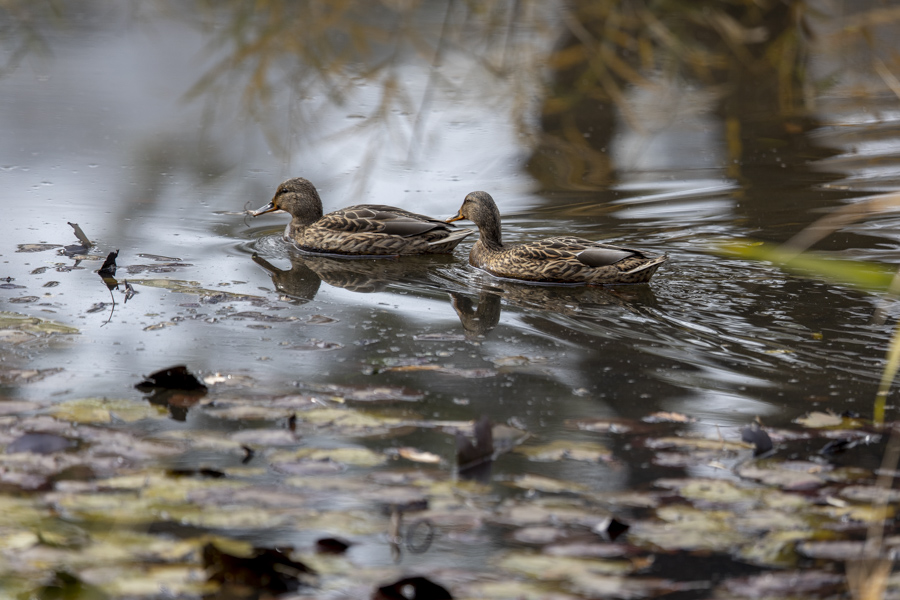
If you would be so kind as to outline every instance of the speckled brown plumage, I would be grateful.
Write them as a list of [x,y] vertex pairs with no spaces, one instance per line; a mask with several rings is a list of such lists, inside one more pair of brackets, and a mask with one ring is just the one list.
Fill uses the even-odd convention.
[[470,265],[487,271],[495,276],[537,283],[586,284],[618,284],[647,282],[662,263],[668,259],[667,255],[651,257],[638,250],[610,245],[573,237],[555,237],[517,245],[505,246],[502,242],[499,212],[491,196],[487,192],[477,191],[467,195],[457,215],[447,222],[468,219],[476,224],[481,236],[471,249],[469,259]]
[[284,210],[293,216],[283,236],[302,250],[320,253],[359,256],[385,256],[450,253],[463,238],[471,234],[471,230],[457,228],[443,221],[390,206],[380,205],[355,205],[324,215],[321,200],[313,184],[303,178],[293,178],[282,183],[269,203],[250,214],[256,216],[277,210]]

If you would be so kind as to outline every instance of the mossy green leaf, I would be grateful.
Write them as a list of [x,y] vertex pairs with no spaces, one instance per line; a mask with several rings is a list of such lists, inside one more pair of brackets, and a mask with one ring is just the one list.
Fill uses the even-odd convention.
[[60,420],[78,423],[108,423],[117,421],[132,422],[148,418],[166,418],[166,408],[132,400],[99,398],[86,398],[62,402],[47,408],[47,413]]
[[0,311],[0,330],[12,330],[26,332],[35,335],[70,334],[77,334],[81,332],[77,328],[61,324],[54,321],[31,316],[19,313],[6,311]]

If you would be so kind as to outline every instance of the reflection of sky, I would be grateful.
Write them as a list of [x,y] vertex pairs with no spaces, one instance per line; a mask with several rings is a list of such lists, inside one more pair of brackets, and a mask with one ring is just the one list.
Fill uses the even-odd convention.
[[[345,103],[318,110],[315,130],[299,130],[287,161],[271,152],[258,128],[245,115],[222,112],[210,123],[203,121],[207,98],[187,102],[183,96],[208,66],[202,51],[207,41],[200,32],[168,19],[130,26],[112,19],[96,23],[97,29],[62,33],[48,32],[53,57],[31,56],[0,82],[0,126],[5,133],[0,144],[4,214],[12,225],[2,251],[18,281],[36,287],[52,279],[62,284],[42,292],[59,313],[46,315],[68,323],[70,310],[84,332],[64,358],[69,373],[122,374],[124,382],[173,360],[212,370],[227,364],[265,371],[267,362],[289,371],[286,360],[248,353],[239,340],[247,323],[213,325],[191,319],[191,310],[178,306],[195,301],[196,296],[140,287],[138,297],[117,307],[112,324],[101,326],[108,312],[84,314],[92,304],[109,301],[109,295],[93,272],[99,264],[84,263],[86,271],[28,276],[35,267],[73,263],[50,252],[14,256],[13,245],[33,242],[72,243],[75,237],[66,221],[77,222],[98,245],[98,254],[120,249],[119,266],[154,262],[137,256],[141,252],[177,257],[196,266],[159,276],[197,281],[203,287],[261,296],[272,282],[231,240],[210,234],[212,230],[242,232],[243,217],[218,213],[263,205],[282,178],[304,174],[320,187],[326,210],[360,202],[393,204],[441,216],[453,215],[467,191],[489,188],[509,206],[519,202],[531,183],[518,169],[522,152],[514,125],[501,117],[496,98],[504,88],[490,89],[483,73],[459,57],[443,61],[442,74],[466,83],[456,95],[433,93],[426,108],[413,160],[409,162],[411,116],[394,114],[396,133],[383,126],[356,129],[351,135],[333,135],[376,106],[381,90],[375,85],[356,87]],[[322,285],[321,304],[360,314],[379,307],[402,313],[412,327],[434,322],[438,313],[459,328],[449,304],[395,295],[362,295]],[[420,64],[401,67],[400,73],[412,99],[423,97],[429,68]],[[354,195],[368,150],[374,147],[380,152],[362,194]],[[171,328],[145,332],[142,328],[177,317],[188,319]],[[325,358],[307,352],[298,376]],[[305,90],[297,96],[321,103],[321,90]],[[194,310],[214,316],[224,305],[206,305]],[[245,303],[230,303],[234,310],[249,310]],[[283,216],[256,223],[284,223]],[[275,103],[272,110],[285,111],[291,107]],[[142,272],[131,279],[157,276]]]
[[[0,84],[3,170],[4,203],[18,224],[30,221],[16,209],[39,201],[45,209],[59,205],[68,220],[77,220],[96,236],[116,228],[122,213],[112,208],[127,198],[157,203],[161,212],[163,202],[233,211],[265,200],[283,178],[304,174],[320,187],[327,209],[362,202],[394,204],[442,216],[454,213],[466,192],[488,188],[510,206],[520,201],[531,184],[519,168],[523,150],[512,123],[498,116],[507,113],[509,102],[496,101],[510,91],[502,84],[494,83],[468,59],[457,57],[442,61],[441,73],[450,80],[463,82],[453,94],[432,93],[422,117],[420,139],[411,144],[412,115],[392,113],[393,123],[357,128],[349,135],[333,135],[358,120],[352,117],[374,110],[381,95],[379,85],[357,86],[343,105],[334,104],[316,112],[316,123],[296,132],[288,160],[273,155],[260,132],[245,115],[224,112],[206,129],[203,112],[209,97],[187,102],[183,96],[208,66],[201,51],[207,42],[199,32],[169,20],[138,29],[115,25],[78,35],[50,35],[53,57],[29,57]],[[422,101],[430,67],[420,64],[403,66],[399,73],[413,103]],[[304,90],[303,96],[291,94],[273,103],[272,112],[289,114],[291,102],[322,103],[321,90]],[[377,161],[361,194],[357,188],[369,150],[377,150]],[[67,238],[66,224],[40,223],[42,234]],[[223,166],[226,176],[216,179],[203,171],[204,160]],[[147,197],[146,184],[173,189],[169,198]],[[109,208],[106,219],[97,210]],[[233,90],[237,99],[245,90]]]

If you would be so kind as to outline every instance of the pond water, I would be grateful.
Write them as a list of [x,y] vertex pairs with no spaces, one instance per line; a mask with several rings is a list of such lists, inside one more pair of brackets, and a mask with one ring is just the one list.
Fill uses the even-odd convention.
[[[195,597],[204,593],[197,549],[212,534],[265,547],[287,543],[303,550],[325,534],[353,540],[346,567],[316,563],[322,580],[301,592],[311,597],[368,597],[373,587],[412,572],[440,580],[459,597],[569,597],[739,594],[721,580],[759,570],[804,566],[733,550],[744,542],[671,548],[639,526],[653,503],[626,500],[676,478],[741,481],[731,470],[753,451],[665,463],[643,439],[673,435],[735,442],[754,419],[775,431],[800,429],[793,421],[812,411],[871,415],[898,308],[892,300],[836,282],[798,276],[769,263],[725,255],[717,244],[740,238],[782,243],[830,210],[897,187],[900,105],[877,68],[900,74],[879,42],[897,34],[896,16],[876,2],[848,16],[822,1],[823,16],[803,17],[817,33],[786,59],[789,80],[803,69],[806,79],[777,86],[778,68],[697,69],[690,56],[724,56],[709,31],[692,13],[653,15],[672,35],[610,47],[603,26],[631,33],[630,16],[538,3],[321,3],[187,3],[145,3],[14,3],[2,16],[0,107],[3,207],[0,374],[6,445],[24,432],[49,431],[104,449],[82,457],[91,475],[60,475],[47,465],[4,463],[6,503],[25,497],[44,520],[58,518],[83,534],[60,533],[59,548],[86,551],[80,560],[25,535],[29,527],[2,522],[10,542],[2,543],[4,585],[18,594],[64,570],[116,597]],[[327,211],[358,203],[389,204],[444,218],[454,215],[467,192],[486,189],[498,203],[508,244],[568,233],[670,256],[648,285],[604,287],[528,286],[494,278],[467,265],[471,236],[450,256],[351,261],[301,255],[281,239],[285,213],[249,218],[292,175],[316,183]],[[619,544],[654,558],[655,568],[630,557],[630,570],[588,573],[538,574],[515,549],[539,549],[537,525],[588,532],[608,510],[635,527]],[[557,446],[566,452],[540,461],[520,449],[500,455],[478,488],[455,476],[455,432],[485,415],[523,447]],[[815,247],[833,257],[889,265],[899,262],[900,219],[890,214],[859,221],[827,237]],[[413,487],[428,500],[435,540],[428,552],[393,551],[385,536],[391,517],[379,507],[403,502]],[[182,364],[209,386],[207,395],[154,399],[135,387],[146,375]],[[191,539],[196,546],[139,554],[121,539],[102,542],[127,548],[127,565],[99,550],[102,535],[121,528],[162,544]],[[590,509],[595,521],[509,517],[506,509],[548,510],[548,498]],[[220,469],[233,488],[203,481],[176,493],[161,483],[175,469]],[[790,28],[782,15],[730,16],[749,39],[768,26],[772,39]],[[106,464],[117,453],[70,424],[128,436],[135,449]],[[840,466],[872,469],[880,460],[883,444],[861,447]],[[117,288],[110,289],[96,272],[109,252],[118,250]],[[578,61],[588,49],[605,58],[600,88]],[[399,447],[439,456],[436,465],[397,457]],[[77,223],[95,247],[65,253],[77,241],[70,223]],[[654,412],[687,419],[648,432]],[[781,454],[807,460],[821,438]],[[322,461],[303,463],[303,451],[321,452]],[[177,515],[182,502],[207,513]]]

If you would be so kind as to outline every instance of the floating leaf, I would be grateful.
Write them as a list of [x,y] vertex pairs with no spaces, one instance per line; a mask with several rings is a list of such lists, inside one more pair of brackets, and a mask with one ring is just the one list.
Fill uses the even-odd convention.
[[17,252],[29,253],[34,252],[39,252],[62,247],[62,245],[58,244],[19,244],[17,247]]
[[646,429],[646,426],[642,427],[640,423],[629,421],[622,419],[570,419],[566,421],[566,425],[584,431],[607,433],[624,434],[631,433],[638,429]]
[[794,422],[809,428],[833,428],[842,426],[844,422],[844,418],[833,413],[828,413],[816,411],[805,416],[795,419]]
[[[20,384],[37,382],[42,380],[48,376],[62,372],[63,368],[49,368],[47,369],[12,369],[4,371],[0,371],[0,381]],[[16,403],[4,402],[0,405],[0,415],[9,410],[3,405],[10,404]]]
[[660,449],[675,448],[689,450],[710,450],[724,452],[728,451],[733,452],[745,451],[754,447],[744,442],[733,442],[722,439],[695,437],[680,437],[670,436],[672,437],[654,438],[650,438],[646,440],[645,444],[648,448],[655,449]]
[[649,423],[662,423],[666,422],[673,423],[690,423],[695,422],[696,419],[680,413],[660,411],[653,413],[642,418],[642,421]]
[[601,444],[593,442],[581,442],[561,440],[557,440],[548,444],[537,446],[518,446],[514,452],[523,454],[533,461],[552,462],[566,459],[590,462],[604,462],[612,459],[612,451]]
[[720,584],[722,592],[733,598],[780,598],[817,597],[828,597],[834,594],[844,592],[846,583],[843,574],[814,570],[800,570],[796,571],[785,571],[767,572],[742,578],[726,579]]
[[38,335],[67,334],[75,334],[80,333],[78,329],[47,320],[18,313],[5,311],[0,311],[0,330],[13,330]]
[[330,394],[346,401],[368,402],[387,401],[406,401],[410,402],[422,400],[425,396],[422,392],[409,388],[397,386],[354,386],[330,384],[313,386],[314,391]]
[[894,489],[889,489],[877,486],[871,486],[855,485],[843,488],[840,492],[841,497],[845,498],[851,501],[873,503],[895,503],[900,501],[900,490]]
[[300,437],[288,429],[247,429],[236,432],[230,436],[232,440],[241,444],[245,444],[264,447],[297,445]]
[[587,490],[586,486],[570,481],[561,480],[535,475],[524,475],[516,477],[507,484],[522,489],[553,493],[582,492]]
[[396,450],[397,454],[401,457],[414,462],[433,464],[437,464],[441,462],[441,457],[433,453],[419,450],[411,447],[401,447]]
[[160,418],[166,415],[165,408],[131,400],[99,398],[88,398],[68,401],[51,406],[48,410],[48,414],[65,421],[80,423],[108,423],[118,421],[132,422],[147,418]]
[[575,573],[569,584],[575,590],[592,598],[643,598],[679,592],[686,592],[705,589],[710,585],[704,581],[676,581],[658,578],[648,578],[602,575],[588,572]]
[[582,573],[607,574],[617,574],[622,575],[634,572],[637,567],[631,560],[612,560],[548,555],[544,553],[514,551],[501,556],[496,562],[497,568],[516,573],[540,580],[570,580]]
[[695,551],[700,550],[709,551],[728,552],[746,540],[746,535],[734,529],[735,513],[729,510],[703,510],[684,505],[662,506],[655,512],[660,521],[638,521],[631,524],[629,539],[632,543],[643,546],[647,544],[667,551],[682,550]]
[[423,365],[403,365],[381,369],[381,372],[397,372],[401,373],[426,371],[466,378],[484,378],[497,376],[498,372],[491,369],[485,369],[471,368],[467,369],[425,364]]
[[788,490],[808,490],[820,487],[826,483],[826,479],[821,474],[829,468],[813,462],[772,460],[770,461],[759,461],[742,465],[735,472],[741,477],[756,480],[772,486]]
[[117,564],[110,566],[96,566],[80,571],[83,577],[113,597],[144,598],[158,597],[160,590],[165,589],[166,593],[181,596],[197,596],[208,590],[208,586],[203,581],[204,571],[195,565],[157,565],[151,564],[134,566],[125,564]]
[[371,467],[380,465],[386,462],[387,458],[383,454],[379,454],[365,448],[359,448],[344,447],[327,449],[305,448],[294,451],[281,451],[272,455],[271,460],[273,464],[299,460],[320,461],[329,461],[350,466],[363,467]]
[[141,285],[149,287],[163,288],[174,292],[198,295],[203,299],[210,300],[220,298],[226,300],[258,300],[262,301],[263,297],[221,291],[202,288],[200,282],[179,280],[161,279],[129,279],[133,285]]
[[6,452],[10,454],[20,452],[28,452],[38,454],[50,454],[69,450],[77,446],[77,441],[61,436],[48,433],[27,433],[13,440],[6,448]]
[[407,421],[391,417],[384,417],[363,413],[359,411],[333,408],[319,408],[298,413],[298,422],[314,426],[318,429],[326,428],[350,437],[369,436],[391,432],[400,432],[411,427]]

